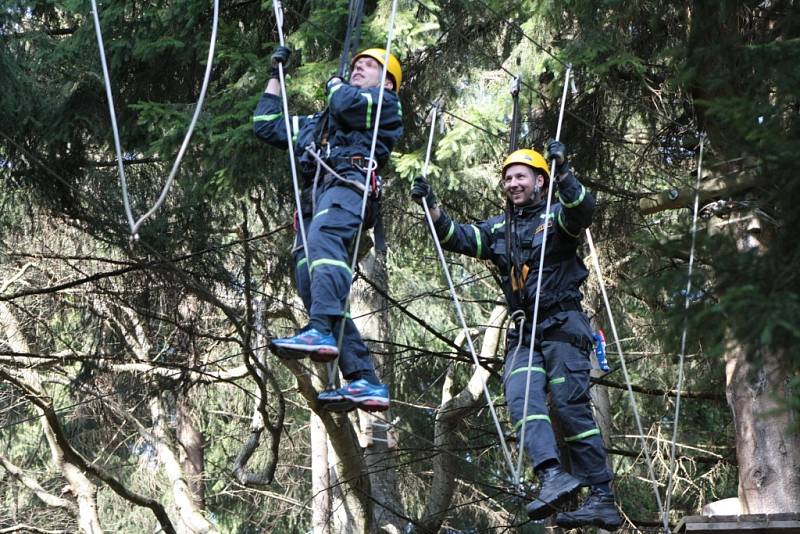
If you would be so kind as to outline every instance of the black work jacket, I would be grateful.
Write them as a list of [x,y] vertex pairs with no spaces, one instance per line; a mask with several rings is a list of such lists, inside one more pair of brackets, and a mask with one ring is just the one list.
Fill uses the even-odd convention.
[[[506,237],[506,213],[475,224],[461,224],[454,221],[443,211],[434,226],[444,249],[490,261],[497,267],[502,288],[510,308],[524,310],[530,320],[533,313],[536,291],[540,252],[545,230],[547,237],[538,319],[542,320],[542,312],[552,308],[557,304],[582,300],[581,287],[589,272],[577,252],[582,230],[590,225],[596,200],[570,172],[559,181],[549,217],[545,220],[546,201],[542,201],[535,205],[516,208],[512,221],[510,250]],[[522,272],[521,290],[514,291],[511,266],[517,264]]]
[[[364,172],[358,164],[358,158],[362,158],[361,165],[365,166],[370,153],[380,88],[363,89],[344,83],[332,87],[327,97],[328,106],[327,111],[304,116],[290,116],[292,146],[300,163],[303,180],[302,188],[310,186],[316,169],[316,160],[305,151],[306,147],[318,142],[318,131],[327,115],[327,138],[329,150],[325,149],[322,154],[330,166],[341,176],[353,177],[359,175],[364,181]],[[254,131],[258,137],[277,148],[288,149],[287,135],[280,96],[264,93],[259,100],[253,117]],[[375,156],[379,169],[387,162],[395,143],[403,131],[401,107],[396,92],[384,88],[380,124],[376,143]]]

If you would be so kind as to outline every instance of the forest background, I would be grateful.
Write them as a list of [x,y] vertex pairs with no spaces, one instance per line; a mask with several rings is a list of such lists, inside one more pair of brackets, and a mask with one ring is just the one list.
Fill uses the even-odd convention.
[[[798,342],[799,174],[800,15],[796,1],[679,1],[399,0],[392,47],[404,66],[402,101],[405,133],[383,175],[387,252],[372,250],[363,261],[353,293],[353,313],[367,337],[394,402],[384,425],[363,415],[331,416],[318,410],[312,393],[324,385],[324,366],[280,362],[265,351],[266,341],[304,325],[304,313],[291,285],[291,179],[287,155],[255,140],[251,120],[278,38],[271,2],[223,1],[209,91],[196,130],[166,203],[132,244],[124,216],[105,89],[88,1],[4,1],[0,14],[0,529],[4,532],[332,532],[541,531],[524,517],[525,497],[516,495],[479,385],[485,380],[511,439],[500,383],[505,313],[488,265],[452,255],[449,263],[486,368],[473,368],[421,211],[407,197],[411,182],[422,170],[432,104],[440,104],[429,177],[444,207],[461,222],[479,221],[503,209],[497,174],[509,143],[512,79],[520,75],[520,146],[541,150],[555,132],[566,64],[574,66],[562,134],[578,177],[599,199],[592,230],[668,523],[697,512],[709,502],[738,495],[743,511],[796,511],[800,499]],[[158,195],[185,134],[203,79],[212,21],[211,2],[108,0],[99,7],[134,213],[140,213]],[[610,370],[593,389],[615,476],[620,505],[631,525],[656,528],[663,523],[615,345],[608,343]],[[289,0],[284,5],[286,43],[296,51],[287,79],[291,113],[311,113],[324,106],[323,84],[337,69],[348,17],[347,1]],[[385,46],[391,2],[368,0],[360,39],[363,46]],[[595,274],[585,286],[587,312],[612,338]],[[686,293],[695,190],[700,196],[692,290]],[[679,437],[675,465],[669,460],[675,426]],[[674,416],[682,361],[681,411]],[[699,189],[695,188],[702,138],[704,147]],[[527,470],[524,483],[535,493],[535,480]]]

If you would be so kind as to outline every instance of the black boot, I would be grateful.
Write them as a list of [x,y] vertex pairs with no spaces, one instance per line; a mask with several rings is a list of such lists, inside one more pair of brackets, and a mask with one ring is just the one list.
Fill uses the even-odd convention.
[[600,489],[594,488],[589,496],[576,511],[558,513],[556,517],[556,525],[565,528],[575,528],[585,526],[595,526],[611,531],[616,530],[623,524],[623,520],[616,507],[613,493]]
[[556,508],[568,499],[580,489],[581,485],[580,481],[562,470],[560,466],[556,465],[537,472],[541,487],[538,498],[527,505],[527,513],[530,519],[535,520],[543,519],[558,511]]

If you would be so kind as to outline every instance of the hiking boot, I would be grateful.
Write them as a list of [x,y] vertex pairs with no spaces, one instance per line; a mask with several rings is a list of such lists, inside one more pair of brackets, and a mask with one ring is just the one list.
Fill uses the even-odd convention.
[[541,487],[538,497],[527,505],[527,514],[531,520],[541,520],[557,512],[557,507],[561,505],[580,489],[581,482],[568,473],[563,471],[560,466],[556,465],[537,472]]
[[556,525],[565,528],[575,528],[585,526],[595,526],[611,531],[618,529],[623,524],[623,520],[617,509],[613,493],[597,489],[593,489],[591,493],[580,507],[574,511],[558,513],[556,517]]
[[364,379],[357,379],[336,390],[324,391],[318,395],[318,401],[322,403],[328,411],[349,411],[347,403],[353,406],[369,412],[384,411],[389,408],[389,394],[388,387],[384,384],[375,385]]
[[295,335],[291,337],[273,339],[270,343],[270,349],[279,357],[283,359],[301,359],[309,355],[313,361],[322,362],[328,362],[334,360],[338,355],[338,349],[336,341],[332,334],[324,334],[313,328],[305,328]]

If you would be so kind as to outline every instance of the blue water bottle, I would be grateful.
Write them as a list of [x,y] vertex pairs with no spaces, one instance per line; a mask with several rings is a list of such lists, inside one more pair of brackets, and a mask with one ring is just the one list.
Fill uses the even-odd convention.
[[596,343],[595,349],[595,353],[600,369],[605,372],[611,371],[607,362],[606,353],[606,339],[602,329],[599,329],[592,335]]

